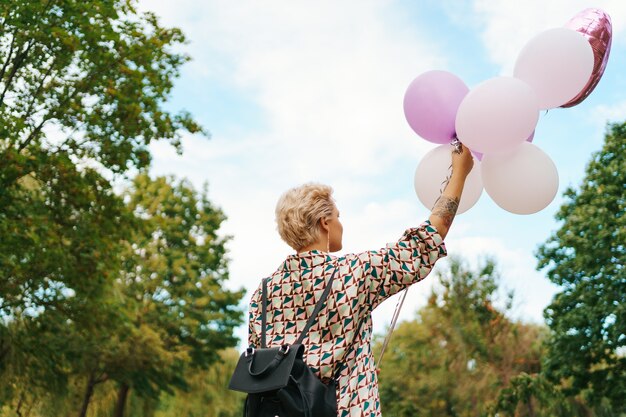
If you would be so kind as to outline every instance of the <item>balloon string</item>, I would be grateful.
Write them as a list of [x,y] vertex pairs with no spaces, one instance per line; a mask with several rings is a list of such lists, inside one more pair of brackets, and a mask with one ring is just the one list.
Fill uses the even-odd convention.
[[[380,369],[380,365],[390,339],[394,329],[402,307],[405,299],[408,292],[408,287],[402,291],[399,299],[396,305],[392,318],[391,324],[388,332],[384,340],[380,355],[378,361],[375,365],[375,369]],[[443,194],[443,192],[447,186],[451,178],[452,172],[452,165],[451,163],[448,169],[448,174],[446,178],[442,183],[442,186],[440,190],[440,194]],[[456,153],[460,153],[462,150],[462,145],[460,141],[455,137],[451,144],[454,148]]]
[[462,145],[458,138],[457,139],[456,135],[451,143],[451,146],[453,146],[456,153],[461,153],[462,151]]
[[380,369],[380,365],[387,346],[389,342],[397,321],[401,309],[405,299],[408,292],[408,287],[401,292],[401,295],[396,305],[392,318],[391,324],[387,334],[384,340],[380,355],[378,361],[375,366],[376,369]]
[[[440,196],[444,192],[451,179],[452,173],[452,164],[451,164],[448,169],[448,174],[444,180],[441,184],[440,191]],[[460,153],[462,149],[462,145],[460,141],[459,141],[457,137],[455,137],[451,144],[454,148],[455,152]]]
[[452,173],[452,164],[451,164],[448,169],[448,174],[447,176],[441,184],[440,192],[440,196],[444,192],[448,184],[451,179]]

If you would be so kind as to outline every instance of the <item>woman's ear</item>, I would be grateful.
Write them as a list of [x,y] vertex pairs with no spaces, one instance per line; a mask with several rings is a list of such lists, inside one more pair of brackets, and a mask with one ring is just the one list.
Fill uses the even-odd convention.
[[322,229],[326,232],[330,231],[329,230],[329,226],[328,219],[324,217],[320,219],[320,225]]

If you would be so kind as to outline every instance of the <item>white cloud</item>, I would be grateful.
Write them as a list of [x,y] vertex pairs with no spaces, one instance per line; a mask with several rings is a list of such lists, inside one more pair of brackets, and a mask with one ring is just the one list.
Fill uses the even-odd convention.
[[332,172],[343,175],[375,174],[410,148],[415,136],[405,122],[401,106],[404,91],[412,79],[427,69],[445,66],[445,57],[421,39],[419,32],[386,2],[338,2],[325,1],[312,3],[292,2],[198,2],[187,0],[174,3],[161,1],[146,3],[162,16],[166,23],[181,26],[190,39],[189,50],[195,61],[189,65],[200,74],[218,70],[220,80],[230,84],[255,101],[266,118],[268,129],[255,133],[250,151],[258,155],[277,160],[283,172],[296,173],[296,181],[310,177],[312,172]]
[[[262,129],[240,133],[226,133],[209,125],[214,137],[210,141],[188,136],[183,139],[184,155],[179,157],[167,144],[152,145],[155,174],[172,173],[190,178],[195,184],[210,180],[210,199],[221,206],[229,218],[222,231],[235,237],[229,245],[231,262],[229,287],[254,289],[264,274],[270,274],[291,251],[279,238],[274,225],[274,205],[281,193],[289,187],[307,181],[321,181],[333,185],[346,230],[344,247],[351,252],[378,248],[395,239],[408,227],[424,220],[428,213],[420,206],[412,190],[413,169],[423,154],[433,146],[416,137],[404,120],[402,101],[405,89],[414,77],[429,69],[445,69],[448,59],[441,51],[434,50],[425,34],[405,17],[394,2],[366,1],[275,2],[161,0],[141,3],[162,17],[164,24],[181,27],[191,42],[186,48],[194,60],[187,67],[185,74],[198,80],[199,96],[205,83],[218,83],[254,102],[263,116]],[[538,286],[538,274],[529,272],[528,255],[507,251],[502,241],[482,246],[504,260],[501,268]],[[430,290],[430,279],[410,290],[400,319],[411,318]],[[396,303],[394,297],[383,304],[374,314],[375,330],[380,333],[389,322]],[[480,247],[480,237],[451,240],[448,247],[471,257]],[[545,299],[530,299],[522,309],[537,316],[545,305]],[[460,217],[454,225],[459,237],[472,230]],[[391,183],[402,191],[390,199],[388,189]],[[506,58],[495,45],[493,55],[504,62]],[[237,335],[245,338],[246,328],[240,328]],[[242,125],[247,123],[246,114],[241,114]]]
[[[312,3],[290,2],[199,2],[185,0],[177,2],[153,1],[142,5],[158,12],[165,24],[180,26],[190,39],[189,52],[195,60],[190,64],[197,77],[216,77],[254,100],[265,118],[263,129],[234,137],[228,137],[212,128],[214,138],[209,142],[189,137],[184,139],[185,155],[181,158],[162,144],[153,145],[156,172],[172,172],[189,177],[197,183],[210,178],[211,194],[222,206],[230,219],[224,229],[236,236],[231,246],[233,280],[235,284],[257,278],[263,266],[270,267],[261,258],[267,258],[267,254],[257,255],[249,246],[261,244],[274,258],[282,243],[267,236],[274,236],[273,207],[281,192],[292,185],[312,180],[332,183],[347,209],[358,201],[371,200],[382,187],[375,179],[393,177],[393,169],[398,160],[412,155],[415,160],[430,146],[417,138],[407,125],[402,112],[402,99],[405,89],[413,78],[425,70],[445,65],[445,58],[423,41],[417,30],[386,2],[339,3],[327,1]],[[243,263],[255,266],[245,269]]]
[[622,122],[626,114],[626,100],[625,100],[612,105],[599,105],[592,109],[590,115],[593,121],[600,125],[604,127],[607,122]]

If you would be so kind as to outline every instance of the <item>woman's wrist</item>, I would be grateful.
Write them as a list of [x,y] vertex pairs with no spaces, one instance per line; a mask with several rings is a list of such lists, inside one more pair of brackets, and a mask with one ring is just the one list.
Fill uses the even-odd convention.
[[453,180],[465,182],[466,179],[469,174],[469,172],[465,172],[458,170],[453,170],[450,179]]
[[460,198],[460,196],[465,185],[466,177],[460,174],[452,175],[447,185],[442,194],[445,194],[451,196]]

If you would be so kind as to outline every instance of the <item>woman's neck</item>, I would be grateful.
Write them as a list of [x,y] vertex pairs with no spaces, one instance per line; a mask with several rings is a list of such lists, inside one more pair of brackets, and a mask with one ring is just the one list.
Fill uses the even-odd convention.
[[318,241],[304,247],[296,251],[299,254],[305,252],[316,250],[317,251],[323,252],[327,252],[328,254],[327,241],[321,242]]

